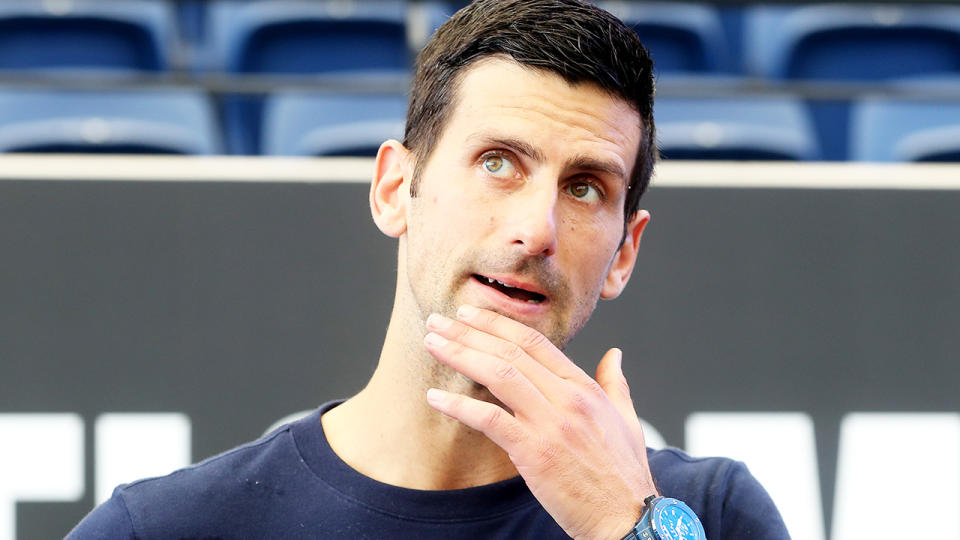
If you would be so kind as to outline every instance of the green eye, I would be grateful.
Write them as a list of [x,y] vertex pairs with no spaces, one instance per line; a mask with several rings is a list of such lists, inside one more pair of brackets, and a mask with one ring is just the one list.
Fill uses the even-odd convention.
[[592,203],[600,200],[602,196],[598,188],[589,182],[575,182],[567,185],[566,192],[576,199]]
[[495,173],[499,172],[503,167],[504,159],[498,156],[490,156],[484,159],[484,167],[488,172]]
[[572,185],[570,189],[570,193],[574,196],[578,198],[582,198],[588,195],[591,187],[585,183],[578,183]]

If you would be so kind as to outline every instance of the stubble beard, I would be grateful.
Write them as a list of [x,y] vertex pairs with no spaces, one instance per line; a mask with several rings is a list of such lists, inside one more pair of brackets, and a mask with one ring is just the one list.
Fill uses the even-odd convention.
[[[423,290],[417,290],[412,280],[408,280],[411,296],[418,312],[418,321],[422,324],[431,313],[438,313],[454,319],[462,301],[457,299],[457,291],[461,290],[472,277],[474,271],[501,272],[522,275],[539,283],[545,288],[551,303],[551,311],[562,316],[552,318],[547,328],[535,328],[548,338],[558,349],[563,350],[569,341],[585,324],[596,305],[599,291],[580,302],[570,297],[570,290],[565,280],[542,259],[530,258],[509,260],[501,257],[479,256],[472,260],[459,259],[432,269],[431,276],[421,276],[417,281]],[[428,387],[440,388],[503,406],[501,402],[484,386],[441,363],[421,347],[420,351],[426,355],[427,363],[419,363],[422,379]],[[407,269],[408,277],[419,271],[408,258]]]

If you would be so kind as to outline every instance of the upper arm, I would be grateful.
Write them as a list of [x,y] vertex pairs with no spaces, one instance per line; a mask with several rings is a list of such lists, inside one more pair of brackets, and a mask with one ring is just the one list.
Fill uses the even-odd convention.
[[725,497],[722,512],[722,538],[786,540],[790,538],[782,518],[774,502],[767,492],[742,462],[733,462],[730,467],[726,480]]
[[68,533],[65,540],[115,539],[124,540],[137,540],[130,516],[120,494],[116,490],[112,497],[92,510],[89,514]]

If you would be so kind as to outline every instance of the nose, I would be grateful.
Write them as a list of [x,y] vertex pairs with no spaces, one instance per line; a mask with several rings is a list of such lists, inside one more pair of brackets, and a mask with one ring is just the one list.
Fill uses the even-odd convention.
[[557,196],[557,189],[530,189],[525,197],[517,197],[513,202],[510,233],[513,246],[520,249],[525,255],[532,256],[546,257],[555,253],[557,248],[556,212]]

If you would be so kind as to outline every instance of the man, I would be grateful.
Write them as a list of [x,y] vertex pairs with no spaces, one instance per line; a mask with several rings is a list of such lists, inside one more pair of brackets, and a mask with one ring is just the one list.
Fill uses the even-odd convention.
[[635,34],[607,13],[575,0],[482,0],[462,10],[440,29],[418,58],[404,144],[387,140],[378,151],[370,194],[372,217],[382,232],[399,240],[395,303],[376,372],[363,390],[346,402],[325,404],[317,412],[249,444],[170,475],[122,486],[71,533],[71,538],[553,538],[618,539],[626,537],[703,538],[695,516],[663,496],[686,500],[712,540],[788,537],[774,504],[742,465],[723,459],[695,460],[676,450],[648,452],[621,368],[621,351],[609,349],[590,378],[563,354],[562,348],[587,321],[599,298],[618,297],[630,277],[649,214],[637,207],[655,163],[652,64]]

